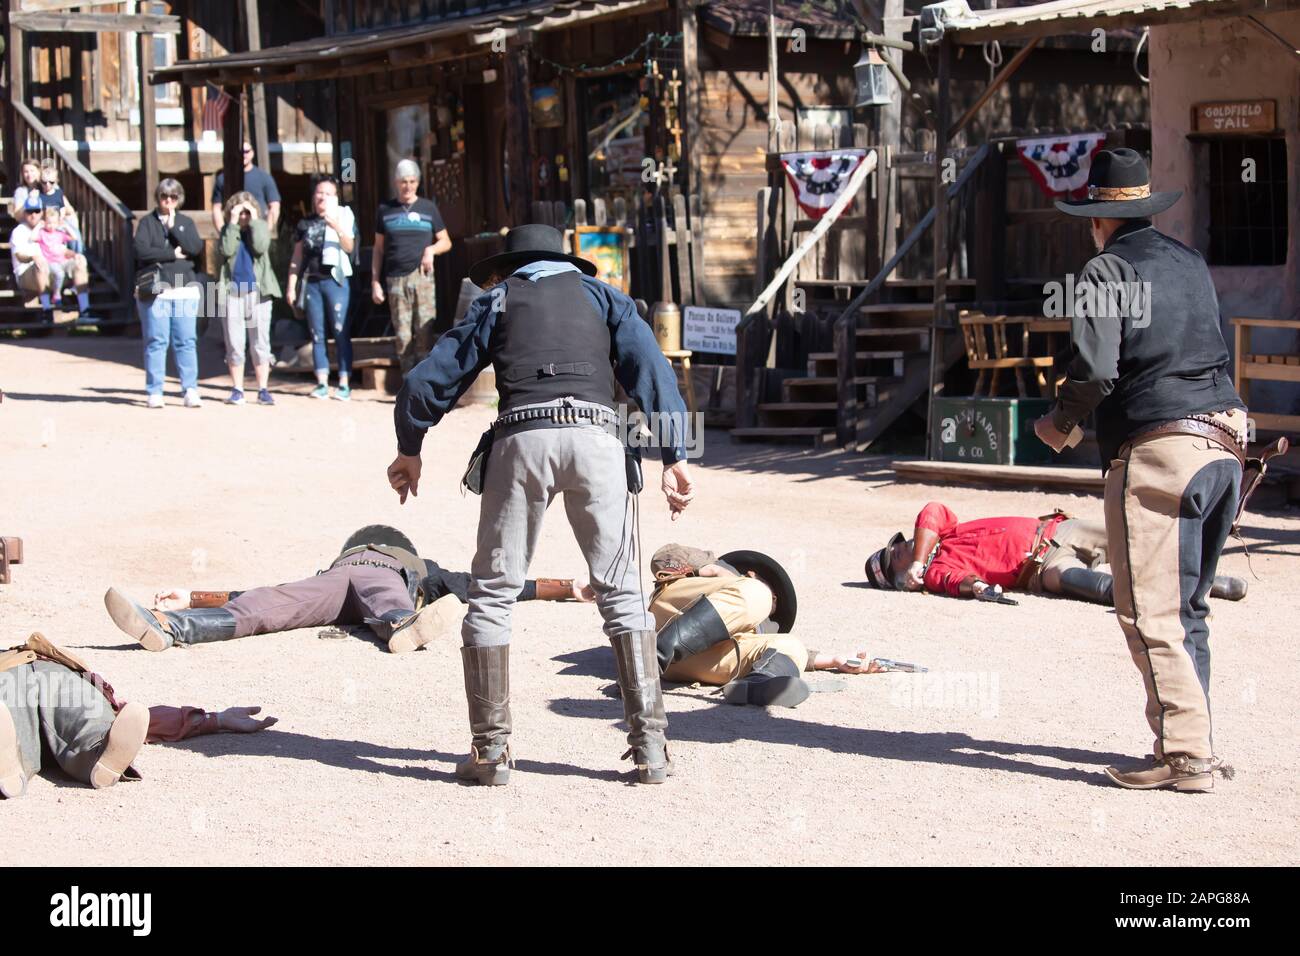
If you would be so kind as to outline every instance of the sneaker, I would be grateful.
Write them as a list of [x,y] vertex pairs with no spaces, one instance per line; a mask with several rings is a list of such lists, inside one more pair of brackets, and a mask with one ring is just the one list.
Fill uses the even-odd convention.
[[162,394],[154,393],[150,393],[147,397],[147,408],[164,408],[164,399]]
[[328,386],[324,384],[321,384],[311,391],[310,396],[315,399],[327,399],[329,396],[329,390]]
[[350,399],[351,390],[349,386],[339,386],[335,391],[332,397],[341,401],[349,401]]
[[276,404],[271,394],[267,389],[264,388],[259,390],[257,399],[259,404],[268,406]]
[[188,408],[196,408],[201,406],[201,398],[196,388],[192,388],[184,391],[184,406]]
[[232,389],[231,393],[225,401],[226,404],[235,405],[245,405],[245,399],[244,392],[239,389]]

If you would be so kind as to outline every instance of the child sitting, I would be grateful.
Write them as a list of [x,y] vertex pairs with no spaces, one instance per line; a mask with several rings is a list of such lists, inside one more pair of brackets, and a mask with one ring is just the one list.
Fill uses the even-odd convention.
[[[62,221],[62,209],[48,204],[43,211],[42,223],[35,231],[34,239],[48,265],[50,274],[49,291],[40,294],[42,309],[52,308],[51,295],[61,296],[66,280],[76,277],[79,271],[81,243],[74,230]],[[88,292],[84,287],[79,287],[77,294],[79,312],[86,313],[89,305]]]

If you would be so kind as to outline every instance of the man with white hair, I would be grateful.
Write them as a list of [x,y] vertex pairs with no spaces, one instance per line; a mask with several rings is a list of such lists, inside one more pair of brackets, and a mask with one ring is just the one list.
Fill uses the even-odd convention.
[[380,204],[376,218],[377,228],[372,256],[372,300],[379,305],[388,300],[400,364],[404,375],[427,354],[431,344],[428,340],[429,327],[436,317],[436,298],[433,272],[435,256],[449,251],[452,243],[435,201],[417,195],[420,182],[420,168],[414,160],[404,159],[397,164],[395,172],[396,198]]

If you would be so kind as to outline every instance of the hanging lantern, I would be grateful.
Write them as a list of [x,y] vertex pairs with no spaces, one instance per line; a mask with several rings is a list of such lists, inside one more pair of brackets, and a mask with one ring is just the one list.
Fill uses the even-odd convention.
[[890,105],[892,98],[888,75],[888,68],[879,54],[874,48],[866,47],[854,67],[856,90],[855,106],[860,107]]

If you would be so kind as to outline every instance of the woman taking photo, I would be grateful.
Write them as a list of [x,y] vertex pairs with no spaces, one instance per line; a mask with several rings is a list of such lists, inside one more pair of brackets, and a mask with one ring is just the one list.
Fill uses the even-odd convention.
[[272,299],[281,293],[269,256],[271,233],[268,223],[260,217],[260,205],[251,192],[241,190],[224,203],[225,224],[220,233],[220,285],[225,294],[225,307],[222,313],[226,347],[226,362],[232,381],[232,390],[226,404],[244,405],[245,339],[251,344],[260,405],[273,405],[274,401],[267,387],[271,361],[270,331]]
[[175,179],[165,178],[155,189],[156,209],[142,218],[135,234],[134,245],[137,267],[136,286],[137,306],[143,330],[147,401],[148,408],[163,408],[163,390],[166,374],[166,357],[169,343],[173,351],[186,407],[199,407],[201,403],[197,388],[198,366],[196,348],[196,325],[202,294],[191,259],[203,253],[203,243],[192,220],[179,212],[184,200],[184,189]]
[[326,342],[326,315],[336,341],[339,370],[338,385],[333,397],[345,401],[350,399],[349,383],[352,355],[348,313],[353,252],[356,240],[354,215],[349,207],[339,205],[337,180],[327,175],[317,179],[313,199],[314,214],[301,220],[296,227],[294,248],[289,270],[287,295],[297,314],[306,314],[312,336],[314,367],[318,385],[310,394],[313,398],[324,399],[330,397],[328,379],[330,370]]

